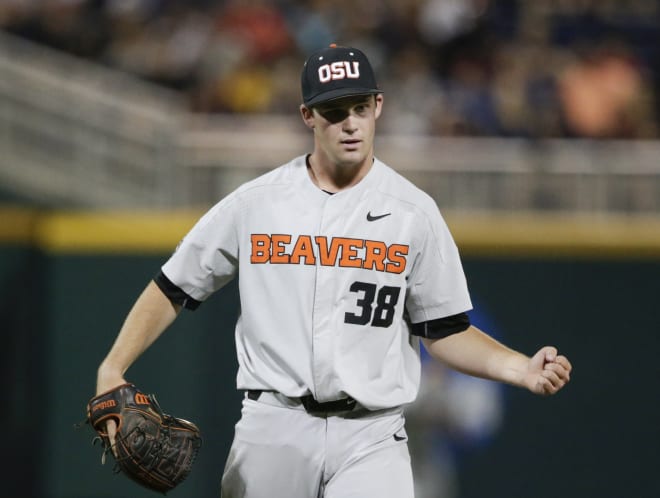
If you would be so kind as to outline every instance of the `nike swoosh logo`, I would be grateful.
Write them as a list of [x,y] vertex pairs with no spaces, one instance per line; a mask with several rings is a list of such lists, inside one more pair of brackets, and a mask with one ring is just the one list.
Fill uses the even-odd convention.
[[401,441],[406,440],[406,438],[405,436],[401,436],[397,434],[394,434],[393,437],[395,440],[396,441]]
[[391,215],[391,213],[387,213],[380,215],[371,215],[371,212],[368,212],[366,217],[369,222],[378,220],[390,215]]

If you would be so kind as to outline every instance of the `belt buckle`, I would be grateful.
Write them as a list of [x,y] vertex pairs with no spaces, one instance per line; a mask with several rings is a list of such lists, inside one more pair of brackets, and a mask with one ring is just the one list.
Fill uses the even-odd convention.
[[300,400],[303,406],[308,413],[331,413],[349,411],[353,410],[357,404],[356,400],[350,397],[321,403],[314,399],[313,395],[306,395],[308,396],[301,397]]

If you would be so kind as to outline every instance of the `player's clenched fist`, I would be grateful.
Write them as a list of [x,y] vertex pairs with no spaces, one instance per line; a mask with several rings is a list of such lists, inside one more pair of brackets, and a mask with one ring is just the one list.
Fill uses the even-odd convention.
[[551,346],[546,346],[542,348],[529,360],[528,369],[525,380],[525,385],[533,392],[540,395],[549,395],[554,394],[560,390],[570,379],[570,375],[572,368],[571,364],[565,356],[559,355],[556,348]]

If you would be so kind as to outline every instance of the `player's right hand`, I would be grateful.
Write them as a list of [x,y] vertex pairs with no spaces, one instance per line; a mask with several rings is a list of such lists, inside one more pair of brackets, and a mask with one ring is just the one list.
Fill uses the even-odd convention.
[[[96,396],[105,393],[118,386],[127,382],[123,376],[106,372],[103,366],[99,369],[97,380]],[[110,419],[106,421],[106,430],[112,451],[116,456],[115,447],[115,438],[117,430],[117,425],[115,420]]]

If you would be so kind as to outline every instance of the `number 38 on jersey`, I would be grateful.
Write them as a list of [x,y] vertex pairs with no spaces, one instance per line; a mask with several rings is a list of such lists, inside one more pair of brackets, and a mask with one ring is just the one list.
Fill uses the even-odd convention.
[[[297,264],[331,266],[357,268],[399,274],[405,271],[409,246],[402,244],[390,244],[380,241],[341,237],[333,237],[302,235],[295,237],[285,234],[251,234],[251,264]],[[344,322],[348,324],[361,325],[370,325],[374,327],[388,327],[392,324],[395,314],[395,307],[399,299],[401,287],[385,285],[379,288],[376,284],[360,281],[354,281],[347,290],[356,295],[355,308],[345,313]]]

